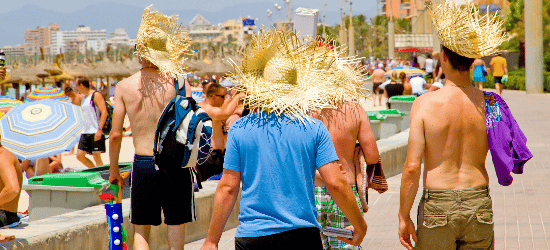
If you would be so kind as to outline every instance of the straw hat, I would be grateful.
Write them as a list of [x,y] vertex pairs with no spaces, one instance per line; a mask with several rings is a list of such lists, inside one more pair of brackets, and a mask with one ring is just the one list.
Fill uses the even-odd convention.
[[243,102],[253,109],[257,108],[262,111],[279,115],[283,113],[301,121],[310,120],[308,112],[327,108],[335,108],[346,99],[362,97],[365,90],[360,82],[362,75],[356,68],[358,59],[350,58],[342,60],[334,49],[326,46],[319,46],[320,41],[316,39],[307,41],[299,39],[297,35],[290,31],[262,30],[258,34],[254,34],[250,44],[239,66],[231,60],[235,70],[231,76],[233,81],[239,85],[235,88],[239,91],[248,93]]
[[480,16],[473,2],[460,6],[455,4],[453,0],[440,0],[439,3],[434,3],[428,6],[429,11],[432,16],[434,25],[436,29],[441,44],[460,55],[471,58],[480,58],[496,52],[499,45],[505,41],[505,35],[502,27],[503,23],[500,19],[498,14],[491,15],[487,14]]
[[151,10],[152,5],[145,8],[142,18],[141,24],[137,36],[137,54],[146,59],[158,67],[161,72],[172,77],[185,74],[185,60],[190,51],[190,38],[187,32],[184,31],[184,27],[178,23],[180,18],[176,15],[168,16],[164,15],[156,10]]

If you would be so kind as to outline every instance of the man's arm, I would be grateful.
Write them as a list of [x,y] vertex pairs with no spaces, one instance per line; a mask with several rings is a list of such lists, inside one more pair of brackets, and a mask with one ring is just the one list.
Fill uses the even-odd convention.
[[244,97],[244,93],[239,93],[234,96],[230,101],[224,102],[223,106],[218,108],[216,107],[212,109],[211,110],[208,114],[213,120],[225,120],[231,116],[234,112],[240,100]]
[[342,211],[353,227],[354,232],[351,240],[339,237],[338,239],[354,246],[359,246],[362,242],[367,230],[367,225],[363,218],[358,206],[351,187],[340,172],[340,168],[337,161],[333,161],[320,167],[318,170],[325,183],[328,190],[331,196],[338,206]]
[[95,104],[99,109],[101,114],[99,122],[99,128],[95,135],[95,136],[94,140],[97,141],[101,139],[102,131],[102,129],[104,126],[108,117],[108,114],[105,100],[104,99],[100,92],[99,91],[99,95],[94,92],[93,100]]
[[[0,178],[5,187],[0,191],[0,209],[6,209],[9,204],[14,202],[14,201],[21,191],[21,185],[19,181],[17,170],[19,162],[12,157],[7,157],[5,152],[0,158]],[[12,212],[17,212],[15,211],[9,211]]]
[[505,73],[505,75],[508,75],[507,65],[507,61],[505,60],[503,64],[503,69]]
[[116,105],[113,111],[113,121],[112,128],[110,133],[109,142],[110,173],[109,182],[113,184],[118,184],[125,185],[124,181],[120,175],[118,161],[119,163],[119,157],[121,146],[123,126],[124,120],[126,113],[125,105],[122,96],[124,89],[124,82],[119,83],[115,92],[115,101]]
[[412,250],[413,248],[410,238],[411,234],[414,241],[417,242],[414,224],[410,217],[410,211],[413,205],[419,185],[419,181],[421,173],[421,166],[425,148],[425,143],[424,126],[420,110],[424,98],[420,97],[413,104],[411,111],[411,124],[409,134],[408,150],[405,165],[404,164],[401,183],[400,198],[399,223],[399,235],[401,244],[407,248]]
[[217,187],[215,195],[214,206],[211,220],[206,238],[201,250],[212,249],[217,249],[224,228],[228,218],[232,211],[238,196],[241,179],[241,172],[224,169],[222,177]]
[[373,164],[377,163],[380,157],[379,151],[377,146],[375,137],[372,129],[370,123],[367,113],[365,111],[360,105],[356,104],[357,112],[359,116],[360,127],[358,135],[358,140],[364,155],[367,164]]

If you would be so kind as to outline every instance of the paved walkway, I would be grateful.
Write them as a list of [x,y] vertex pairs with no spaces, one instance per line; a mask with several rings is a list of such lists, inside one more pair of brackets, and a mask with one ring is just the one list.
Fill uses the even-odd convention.
[[[528,146],[534,156],[525,166],[525,172],[521,175],[513,175],[514,181],[509,187],[503,187],[498,184],[492,162],[489,153],[486,163],[490,178],[490,187],[493,200],[496,245],[496,249],[550,249],[550,185],[546,181],[550,181],[550,95],[528,95],[520,91],[504,91],[503,96],[528,140]],[[368,225],[368,231],[362,245],[366,249],[404,249],[399,242],[397,234],[398,227],[399,191],[401,174],[388,179],[390,190],[380,195],[375,192],[370,192],[370,210],[364,217]],[[235,229],[225,231],[219,244],[221,250],[234,250],[234,239]],[[190,250],[199,249],[204,240],[188,243],[185,247]],[[411,215],[416,214],[416,209],[418,205],[419,195],[418,196]]]

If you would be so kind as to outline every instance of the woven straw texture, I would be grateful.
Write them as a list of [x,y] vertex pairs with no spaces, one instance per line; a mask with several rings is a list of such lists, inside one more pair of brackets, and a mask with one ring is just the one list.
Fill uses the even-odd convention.
[[189,34],[185,31],[183,26],[179,24],[179,17],[176,15],[168,16],[164,15],[156,10],[152,10],[152,5],[145,8],[142,18],[141,24],[137,36],[137,54],[146,59],[158,67],[161,72],[169,76],[174,77],[178,75],[184,75],[186,67],[184,64],[190,52],[190,39]]
[[362,86],[361,80],[362,76],[355,67],[358,59],[352,58],[341,59],[335,49],[331,49],[317,39],[307,41],[299,39],[297,35],[289,31],[279,31],[272,30],[261,30],[259,34],[254,34],[240,65],[232,62],[235,69],[232,77],[235,82],[239,84],[236,89],[247,94],[243,102],[251,107],[249,108],[279,115],[286,114],[303,122],[311,119],[308,115],[310,111],[315,111],[327,108],[335,108],[345,100],[351,100],[364,97],[367,92]]
[[456,5],[453,0],[441,0],[428,6],[429,11],[432,16],[434,25],[436,27],[439,40],[444,46],[460,55],[471,58],[479,58],[490,55],[496,52],[499,45],[506,40],[504,32],[502,28],[503,22],[498,14],[490,15],[488,11],[486,15],[480,16],[478,11],[473,3],[462,5]]

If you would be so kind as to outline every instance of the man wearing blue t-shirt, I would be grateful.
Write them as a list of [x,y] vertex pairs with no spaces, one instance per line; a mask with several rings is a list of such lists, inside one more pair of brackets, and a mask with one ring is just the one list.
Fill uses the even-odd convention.
[[316,170],[318,170],[332,196],[353,226],[354,233],[352,240],[338,238],[354,245],[359,245],[364,237],[367,227],[349,185],[341,174],[336,152],[327,128],[318,120],[299,122],[283,114],[278,117],[274,114],[264,114],[253,113],[236,121],[229,130],[223,175],[216,192],[213,215],[207,237],[203,249],[216,249],[227,219],[231,212],[237,198],[241,181],[243,182],[239,218],[240,223],[235,236],[236,249],[323,249],[320,234],[314,195],[314,183]]

